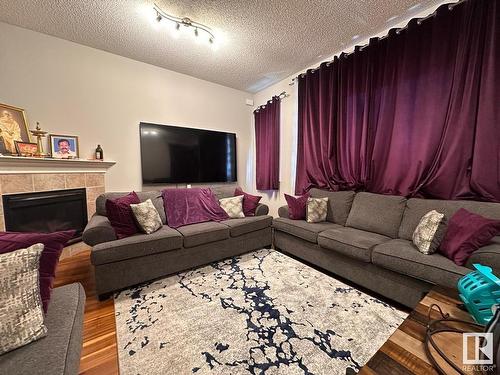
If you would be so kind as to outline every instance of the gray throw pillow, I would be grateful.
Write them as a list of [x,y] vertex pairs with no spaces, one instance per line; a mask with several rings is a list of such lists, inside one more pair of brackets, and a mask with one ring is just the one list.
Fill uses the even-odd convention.
[[306,214],[306,222],[313,223],[322,222],[326,221],[328,208],[328,198],[313,198],[309,197],[307,201]]
[[422,217],[413,234],[413,242],[421,253],[429,255],[436,252],[444,236],[447,225],[447,221],[445,215],[434,210],[432,210]]
[[147,199],[146,201],[138,204],[130,204],[131,209],[137,223],[143,232],[147,234],[151,234],[161,228],[163,224],[160,216],[151,199]]
[[39,260],[44,247],[44,244],[36,244],[25,249],[21,249],[0,255],[0,355],[30,343],[46,335],[47,330],[44,324],[44,318],[39,287]]
[[243,202],[244,196],[242,195],[232,197],[220,199],[219,203],[222,209],[227,213],[230,218],[244,218],[245,216],[243,210]]

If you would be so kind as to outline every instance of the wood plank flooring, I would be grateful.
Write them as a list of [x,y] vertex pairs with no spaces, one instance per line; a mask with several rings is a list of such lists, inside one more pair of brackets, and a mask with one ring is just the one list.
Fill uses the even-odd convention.
[[[438,375],[438,371],[434,367],[425,352],[425,344],[426,328],[428,321],[427,315],[429,307],[433,304],[438,304],[445,313],[449,313],[451,317],[461,320],[472,322],[472,316],[456,306],[460,302],[457,298],[456,291],[436,287],[429,292],[388,340],[360,371],[360,375],[384,375],[389,374],[412,375]],[[436,343],[453,362],[462,368],[462,334],[452,333],[439,333],[434,336]],[[434,349],[430,349],[439,364],[449,375],[459,374],[442,359],[437,354]],[[462,329],[468,332],[477,332],[481,330],[463,324],[447,322],[441,324],[441,327],[453,327]],[[437,312],[433,311],[432,318],[437,319],[441,317]],[[469,368],[465,373],[470,374],[477,374]]]
[[77,243],[64,249],[57,271],[55,281],[55,287],[79,281],[84,287],[86,294],[86,301],[84,318],[83,343],[80,367],[80,374],[103,374],[110,375],[119,373],[115,323],[113,298],[100,302],[96,296],[93,271],[93,267],[90,262],[90,247],[82,243]]

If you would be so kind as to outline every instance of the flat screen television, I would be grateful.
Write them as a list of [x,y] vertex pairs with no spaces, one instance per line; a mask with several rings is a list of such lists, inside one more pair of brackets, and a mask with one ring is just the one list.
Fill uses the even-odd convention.
[[237,178],[236,159],[236,135],[232,133],[146,123],[140,122],[140,131],[142,178],[144,184],[167,183],[201,183],[224,182],[235,182]]

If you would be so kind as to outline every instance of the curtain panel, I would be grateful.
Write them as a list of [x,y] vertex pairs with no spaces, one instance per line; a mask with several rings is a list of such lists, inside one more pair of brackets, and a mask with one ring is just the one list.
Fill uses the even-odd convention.
[[391,30],[385,39],[373,38],[365,48],[357,47],[351,55],[342,54],[329,63],[324,63],[316,70],[310,70],[298,79],[298,136],[296,194],[301,194],[313,187],[334,190],[355,189],[387,194],[447,199],[472,199],[500,201],[500,1],[488,0],[470,0],[455,6],[452,10],[446,5],[441,6],[433,18],[420,22],[416,18],[410,21],[407,29],[401,31]]
[[257,190],[279,190],[279,163],[280,151],[279,147],[280,141],[280,98],[276,96],[265,105],[254,111],[256,148],[256,186]]

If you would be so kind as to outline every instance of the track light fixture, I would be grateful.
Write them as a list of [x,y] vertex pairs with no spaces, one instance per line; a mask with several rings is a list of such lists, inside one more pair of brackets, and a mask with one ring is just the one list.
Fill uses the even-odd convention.
[[177,17],[169,14],[163,11],[159,6],[155,4],[154,9],[157,15],[156,20],[157,22],[161,22],[164,18],[168,20],[175,23],[175,30],[179,31],[181,26],[181,25],[190,28],[194,28],[194,34],[197,39],[200,35],[200,31],[204,32],[207,35],[209,44],[213,44],[215,40],[215,36],[212,31],[209,27],[202,24],[194,21],[187,17]]

